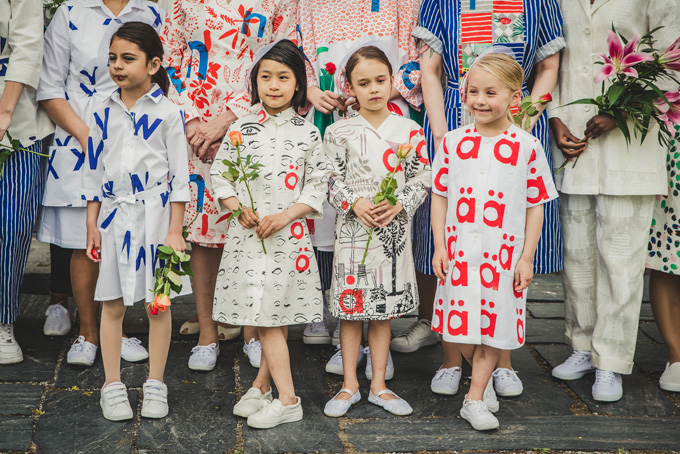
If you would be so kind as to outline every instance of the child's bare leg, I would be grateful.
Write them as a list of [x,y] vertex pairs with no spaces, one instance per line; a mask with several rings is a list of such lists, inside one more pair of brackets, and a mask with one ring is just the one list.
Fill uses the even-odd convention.
[[[251,387],[257,388],[264,394],[271,390],[272,375],[265,354],[261,355],[260,366],[258,370],[258,373]],[[247,331],[245,330],[254,330],[254,336],[247,339],[259,339],[258,328],[250,326],[244,326],[244,339],[246,339],[245,335]],[[288,327],[284,325],[284,335],[287,340]]]
[[197,311],[198,320],[200,325],[200,331],[198,344],[206,346],[218,342],[217,326],[212,317],[212,308],[217,275],[222,254],[222,249],[213,248],[209,248],[192,243],[192,250],[190,263],[195,276],[192,281]]
[[499,368],[503,368],[512,370],[511,359],[511,351],[509,350],[501,350],[497,366],[495,367]]
[[267,367],[275,384],[279,393],[278,398],[284,406],[293,405],[297,403],[292,377],[289,354],[287,343],[287,327],[258,327],[259,336],[262,346],[263,357],[266,358]]
[[[387,388],[385,380],[385,376],[389,352],[390,337],[391,333],[390,326],[390,320],[370,320],[368,330],[368,341],[371,355],[372,369],[373,375],[371,383],[371,390],[374,395]],[[397,398],[394,394],[386,393],[379,398],[389,400]]]
[[149,305],[147,305],[147,313],[149,320],[149,379],[154,379],[163,382],[164,372],[167,360],[171,336],[172,325],[171,318],[171,311],[169,308],[163,312],[159,312],[155,315],[148,314]]
[[[99,270],[99,265],[88,258],[85,253],[85,250],[75,249],[71,255],[70,270],[72,290],[78,311],[80,322],[79,335],[84,336],[85,340],[95,345],[99,345],[99,333],[97,329],[97,322],[100,304],[94,300],[95,289]],[[120,337],[122,337],[122,331]]]
[[461,354],[472,367],[473,364],[473,358],[475,350],[478,345],[468,344],[451,344],[456,346]]
[[105,386],[111,383],[121,381],[120,372],[121,338],[122,340],[122,325],[126,310],[122,298],[114,300],[103,302],[100,331],[101,352],[104,365],[106,381]]
[[461,367],[462,363],[462,359],[461,352],[459,348],[460,344],[449,342],[443,341],[441,342],[444,354],[444,357],[442,367],[446,369],[454,367]]
[[472,366],[472,379],[469,391],[468,390],[467,398],[474,401],[478,401],[483,400],[483,395],[489,381],[498,361],[501,350],[485,345],[479,345],[474,348],[474,353]]
[[[342,388],[346,388],[355,393],[359,390],[359,384],[357,376],[357,364],[363,331],[363,322],[359,320],[342,320],[340,327],[340,343],[342,354],[343,368],[344,376]],[[346,393],[341,393],[337,399],[348,400],[352,397]]]
[[257,327],[253,326],[244,326],[243,329],[243,338],[246,344],[252,339],[259,340],[258,329]]

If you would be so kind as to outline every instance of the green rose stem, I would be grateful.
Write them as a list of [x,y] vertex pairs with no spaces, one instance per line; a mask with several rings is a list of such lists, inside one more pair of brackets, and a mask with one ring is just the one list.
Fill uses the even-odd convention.
[[[247,175],[246,170],[243,165],[243,160],[241,159],[240,148],[240,144],[235,145],[238,157],[237,165],[238,165],[242,175],[243,175],[242,180],[244,181],[249,197],[253,211],[257,212],[254,207],[254,202],[253,197],[251,191],[249,187]],[[264,253],[267,254],[266,248],[263,241],[264,240],[260,240]]]
[[18,139],[13,139],[8,130],[5,134],[7,139],[10,143],[10,146],[0,144],[0,174],[1,176],[4,167],[4,163],[9,157],[13,152],[27,152],[41,156],[46,157],[50,155],[41,153],[28,149],[21,147]]

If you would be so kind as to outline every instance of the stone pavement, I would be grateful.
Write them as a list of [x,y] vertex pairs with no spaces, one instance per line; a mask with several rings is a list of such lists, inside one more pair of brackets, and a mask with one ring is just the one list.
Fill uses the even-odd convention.
[[[256,374],[241,351],[242,340],[223,342],[216,370],[207,373],[193,372],[185,365],[197,336],[173,335],[166,374],[169,391],[170,415],[162,420],[141,419],[141,388],[147,372],[147,363],[122,363],[122,377],[128,387],[135,418],[128,422],[111,422],[104,419],[99,408],[99,388],[105,379],[100,356],[92,368],[69,366],[64,359],[77,330],[62,338],[43,336],[42,326],[48,301],[47,293],[49,262],[45,246],[35,241],[21,299],[22,314],[16,325],[17,337],[26,358],[20,365],[0,366],[0,453],[130,453],[137,454],[186,453],[244,453],[493,452],[504,450],[543,453],[551,451],[680,452],[680,395],[661,391],[656,384],[665,364],[665,350],[647,302],[642,309],[634,374],[624,378],[624,398],[619,402],[607,404],[593,402],[590,392],[594,375],[570,383],[552,379],[549,369],[567,356],[570,350],[563,342],[563,306],[559,276],[538,276],[528,296],[527,346],[513,353],[513,363],[524,383],[525,393],[517,398],[500,398],[500,430],[484,434],[476,432],[458,414],[469,379],[465,379],[457,396],[439,396],[430,392],[429,383],[441,360],[441,348],[435,345],[411,354],[393,353],[396,373],[388,385],[415,408],[410,417],[393,417],[365,400],[370,382],[361,380],[362,401],[339,420],[323,416],[323,405],[341,387],[341,377],[324,373],[324,365],[334,351],[332,346],[305,346],[301,341],[302,326],[291,329],[290,351],[296,389],[302,399],[305,416],[304,421],[267,430],[250,429],[230,411]],[[147,342],[147,325],[141,305],[130,310],[125,321],[125,331]],[[193,311],[193,297],[184,297],[172,303],[174,332]],[[415,319],[395,320],[392,331],[399,331]]]

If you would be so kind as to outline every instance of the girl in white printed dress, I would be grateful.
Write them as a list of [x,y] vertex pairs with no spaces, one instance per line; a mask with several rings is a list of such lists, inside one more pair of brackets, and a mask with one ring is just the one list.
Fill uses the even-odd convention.
[[[250,79],[252,104],[259,103],[250,115],[246,115],[234,122],[216,157],[211,172],[214,195],[225,215],[246,206],[236,220],[231,219],[216,284],[213,317],[217,322],[257,326],[262,349],[262,356],[258,374],[251,387],[233,408],[234,414],[247,418],[247,425],[257,428],[270,428],[282,423],[300,421],[303,415],[300,398],[295,395],[287,344],[288,325],[318,322],[322,319],[322,297],[320,279],[307,224],[304,218],[320,218],[326,197],[328,164],[324,154],[318,129],[298,115],[297,111],[305,105],[307,81],[304,56],[292,41],[284,39],[260,49],[255,59]],[[246,184],[239,180],[231,182],[222,175],[230,169],[224,161],[236,162],[239,154],[244,161],[262,165],[256,178]],[[236,149],[229,136],[242,136],[242,143]],[[277,385],[278,399],[272,399],[271,380]]]
[[[368,400],[394,414],[405,415],[412,413],[410,405],[388,389],[385,383],[390,341],[390,319],[404,315],[417,307],[418,295],[411,245],[411,218],[425,197],[430,183],[429,161],[420,153],[426,148],[422,128],[412,120],[390,112],[387,106],[392,86],[392,67],[385,53],[375,46],[366,46],[356,51],[347,61],[346,76],[351,94],[356,97],[360,106],[359,112],[328,127],[324,139],[325,151],[334,167],[330,178],[329,201],[338,213],[335,231],[334,277],[331,286],[332,313],[341,320],[340,333],[344,379],[342,389],[325,407],[325,415],[336,417],[344,415],[352,405],[360,400],[359,385],[356,374],[363,320],[369,321],[368,342],[370,350],[366,372],[371,384]],[[396,202],[393,206],[386,200],[373,204],[374,199],[380,190],[382,181],[396,169]],[[396,151],[404,143],[414,148],[399,165]],[[366,259],[362,262],[370,236]]]
[[[189,180],[183,112],[164,96],[170,83],[162,66],[163,47],[154,29],[147,24],[132,22],[124,25],[113,35],[109,52],[109,72],[119,88],[95,110],[90,125],[87,167],[83,181],[83,192],[87,199],[87,256],[101,265],[94,298],[103,302],[100,335],[106,380],[101,392],[100,404],[106,419],[125,420],[133,417],[125,386],[120,379],[121,328],[126,307],[141,299],[149,303],[154,302],[155,270],[165,265],[156,257],[159,246],[168,246],[177,251],[184,251],[186,246],[182,234],[182,223],[185,203],[190,199]],[[171,313],[167,310],[149,316],[149,377],[143,387],[144,398],[141,411],[142,417],[161,418],[168,414],[167,389],[163,379],[171,335]],[[182,295],[191,292],[189,281],[184,279]]]
[[510,55],[490,53],[481,57],[473,64],[467,79],[465,104],[477,122],[449,132],[445,136],[433,162],[432,223],[435,246],[433,264],[439,283],[435,301],[432,329],[442,335],[443,341],[457,343],[462,353],[472,366],[472,382],[460,413],[477,430],[496,429],[500,425],[492,413],[498,410],[491,377],[501,350],[517,349],[525,343],[525,306],[526,290],[533,277],[532,261],[541,232],[543,217],[542,204],[557,197],[548,164],[539,140],[513,124],[509,109],[521,99],[522,69]]

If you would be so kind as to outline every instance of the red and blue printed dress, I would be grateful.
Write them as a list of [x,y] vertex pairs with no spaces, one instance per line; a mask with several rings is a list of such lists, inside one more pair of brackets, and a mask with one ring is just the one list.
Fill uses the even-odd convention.
[[482,344],[501,349],[516,349],[524,344],[525,332],[526,291],[515,293],[513,282],[515,266],[523,251],[527,208],[557,200],[557,194],[545,153],[538,139],[514,125],[498,136],[490,138],[481,136],[472,124],[447,133],[433,163],[433,193],[447,198],[446,228],[445,233],[449,259],[449,269],[445,282],[440,281],[436,292],[432,329],[442,335],[443,341],[467,344]]

